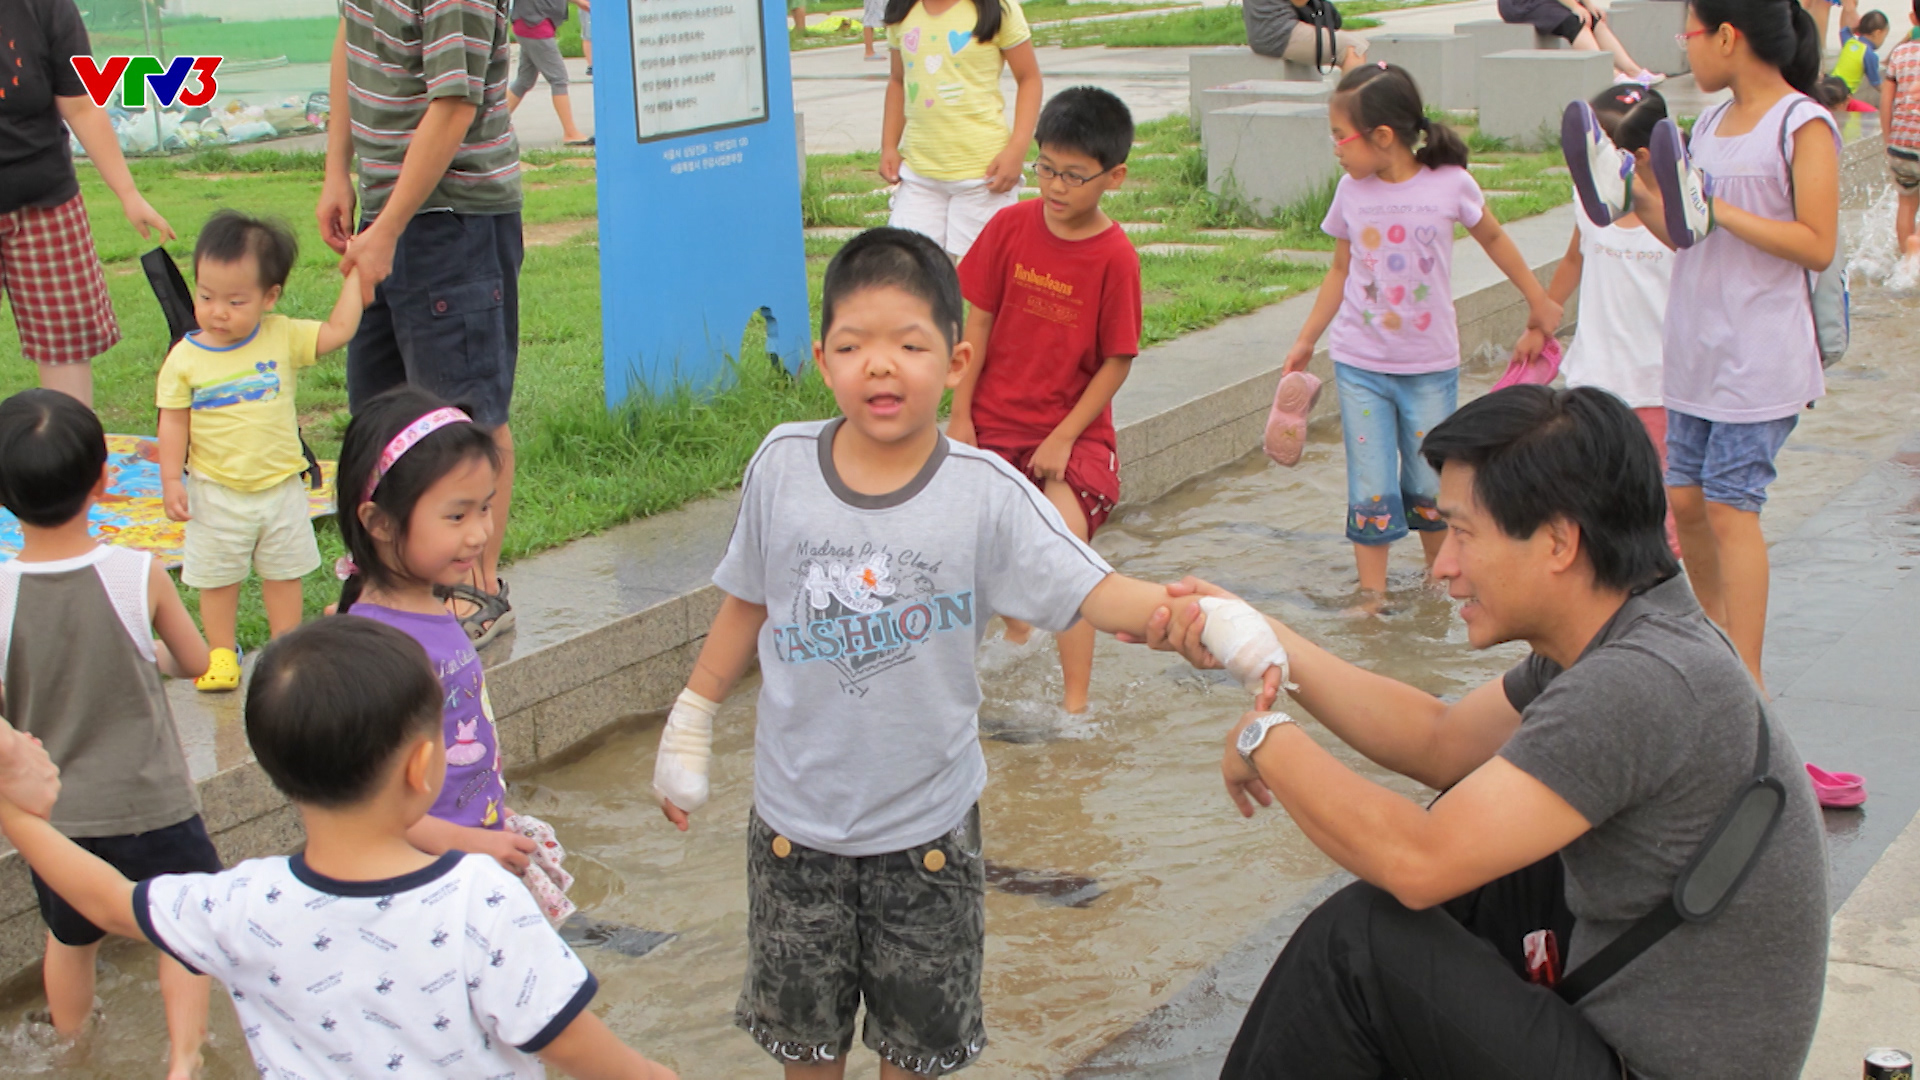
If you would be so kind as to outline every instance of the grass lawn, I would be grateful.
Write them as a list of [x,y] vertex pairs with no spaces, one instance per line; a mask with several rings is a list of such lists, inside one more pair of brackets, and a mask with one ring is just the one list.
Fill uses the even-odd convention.
[[[1189,47],[1245,44],[1246,39],[1241,6],[1229,5],[1121,20],[1083,22],[1070,21],[1035,30],[1034,44],[1070,47]],[[1367,14],[1451,2],[1455,0],[1335,0],[1342,14],[1344,30],[1361,30],[1380,26],[1380,20],[1365,18]]]
[[[586,156],[535,151],[526,156],[526,247],[522,291],[522,340],[514,411],[519,474],[506,550],[514,558],[733,486],[762,435],[778,422],[832,415],[832,399],[810,368],[790,377],[767,361],[757,326],[744,325],[734,386],[707,397],[681,392],[608,414],[603,402],[594,160]],[[1330,193],[1265,220],[1207,192],[1197,137],[1182,115],[1140,126],[1127,184],[1106,202],[1117,221],[1161,227],[1135,231],[1136,244],[1192,244],[1196,250],[1142,254],[1146,345],[1158,343],[1318,286],[1321,268],[1274,257],[1276,251],[1330,249],[1318,226]],[[296,317],[324,319],[337,293],[336,259],[319,241],[312,213],[321,179],[321,156],[258,151],[238,156],[222,151],[131,164],[143,192],[182,235],[167,247],[187,272],[196,232],[214,210],[230,205],[287,220],[301,239],[302,253],[278,310]],[[154,382],[167,345],[165,325],[136,260],[151,245],[135,235],[91,169],[81,169],[83,189],[125,340],[94,363],[98,406],[109,431],[150,434],[155,427]],[[875,173],[877,154],[813,155],[802,205],[807,225],[865,226],[885,222],[886,195]],[[1476,151],[1476,160],[1498,166],[1475,171],[1484,189],[1517,192],[1490,200],[1502,220],[1536,213],[1570,198],[1567,180],[1543,173],[1558,162],[1552,155]],[[342,360],[338,353],[303,375],[299,389],[303,430],[321,457],[334,458],[347,420]],[[33,368],[20,357],[10,312],[0,311],[0,396],[34,385]],[[329,521],[319,531],[325,565],[305,582],[309,614],[334,599],[338,587],[329,570],[340,544]],[[804,246],[815,319],[825,263],[844,241],[811,235]],[[256,593],[242,607],[242,644],[258,645],[266,635]],[[1207,232],[1222,229],[1260,230],[1251,236]]]
[[[206,20],[164,23],[161,34],[168,55],[218,55],[234,61],[268,59],[285,55],[289,63],[329,63],[339,19],[326,17],[253,22],[225,22]],[[92,32],[90,41],[96,57],[120,54],[141,54],[149,52],[137,23],[132,28]]]

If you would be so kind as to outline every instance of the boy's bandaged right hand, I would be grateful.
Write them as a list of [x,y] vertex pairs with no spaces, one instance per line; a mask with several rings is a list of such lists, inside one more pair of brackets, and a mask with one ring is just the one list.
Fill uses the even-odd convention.
[[699,809],[709,798],[708,774],[712,743],[712,724],[719,705],[686,688],[673,705],[661,738],[652,786],[656,797],[688,812]]
[[1257,695],[1264,689],[1264,676],[1268,667],[1280,667],[1282,688],[1297,689],[1291,682],[1287,654],[1265,617],[1241,600],[1204,596],[1198,602],[1206,619],[1201,635],[1202,642],[1208,650],[1246,690]]

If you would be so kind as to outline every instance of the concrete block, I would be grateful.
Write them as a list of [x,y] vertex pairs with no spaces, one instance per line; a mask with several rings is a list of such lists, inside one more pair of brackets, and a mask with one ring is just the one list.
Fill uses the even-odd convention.
[[1266,216],[1330,183],[1340,171],[1328,144],[1328,106],[1256,103],[1208,113],[1203,119],[1203,139],[1210,149],[1207,155],[1209,191],[1242,199],[1257,213]]
[[1517,50],[1482,56],[1476,66],[1476,94],[1481,104],[1479,114],[1481,133],[1512,140],[1517,146],[1535,148],[1557,139],[1561,118],[1568,101],[1590,98],[1613,83],[1612,54],[1596,51],[1550,50]]
[[[1202,117],[1220,109],[1264,102],[1307,105],[1324,104],[1330,99],[1332,87],[1326,83],[1264,79],[1256,79],[1212,87],[1199,91],[1201,102],[1197,116]],[[1202,123],[1202,150],[1206,152],[1205,127]]]
[[1476,107],[1474,71],[1476,38],[1465,34],[1388,33],[1375,35],[1369,39],[1368,59],[1394,64],[1406,70],[1413,78],[1426,104],[1449,110],[1468,110]]
[[1253,80],[1324,83],[1325,79],[1313,66],[1262,56],[1243,46],[1232,46],[1197,51],[1189,55],[1190,119],[1198,126],[1204,114],[1201,93],[1210,88]]
[[1472,55],[1476,61],[1480,57],[1499,52],[1530,49],[1533,45],[1534,32],[1530,25],[1510,24],[1498,19],[1457,22],[1452,30],[1456,34],[1463,34],[1473,38]]
[[1685,74],[1690,70],[1686,57],[1686,50],[1674,40],[1674,35],[1684,31],[1687,4],[1678,0],[1617,0],[1605,15],[1613,30],[1633,59],[1653,71],[1671,75]]
[[1554,50],[1567,48],[1569,43],[1563,38],[1555,34],[1542,33],[1535,29],[1533,36],[1533,48],[1537,50]]

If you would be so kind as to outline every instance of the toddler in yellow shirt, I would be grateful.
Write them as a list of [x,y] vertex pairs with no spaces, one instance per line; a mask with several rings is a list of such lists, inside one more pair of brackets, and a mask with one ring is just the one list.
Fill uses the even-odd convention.
[[195,683],[200,691],[230,691],[238,687],[237,614],[240,584],[257,569],[270,630],[275,638],[299,625],[302,612],[301,578],[319,567],[320,557],[309,517],[295,399],[297,371],[349,342],[364,310],[356,272],[347,278],[329,319],[325,323],[272,314],[297,255],[297,243],[286,226],[223,209],[204,225],[194,251],[194,306],[199,329],[186,335],[168,354],[158,380],[160,462],[165,511],[169,519],[186,522],[182,582],[199,590],[202,623],[211,649],[208,670]]

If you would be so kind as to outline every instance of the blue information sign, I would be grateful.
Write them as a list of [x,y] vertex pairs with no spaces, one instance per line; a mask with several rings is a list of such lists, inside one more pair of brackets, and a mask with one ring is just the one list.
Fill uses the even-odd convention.
[[681,383],[708,390],[724,379],[728,357],[737,355],[744,326],[756,312],[766,316],[769,349],[791,372],[810,355],[810,331],[789,52],[785,38],[785,6],[775,0],[603,0],[596,5],[595,98],[603,344],[607,405],[614,408],[642,387],[659,393]]

